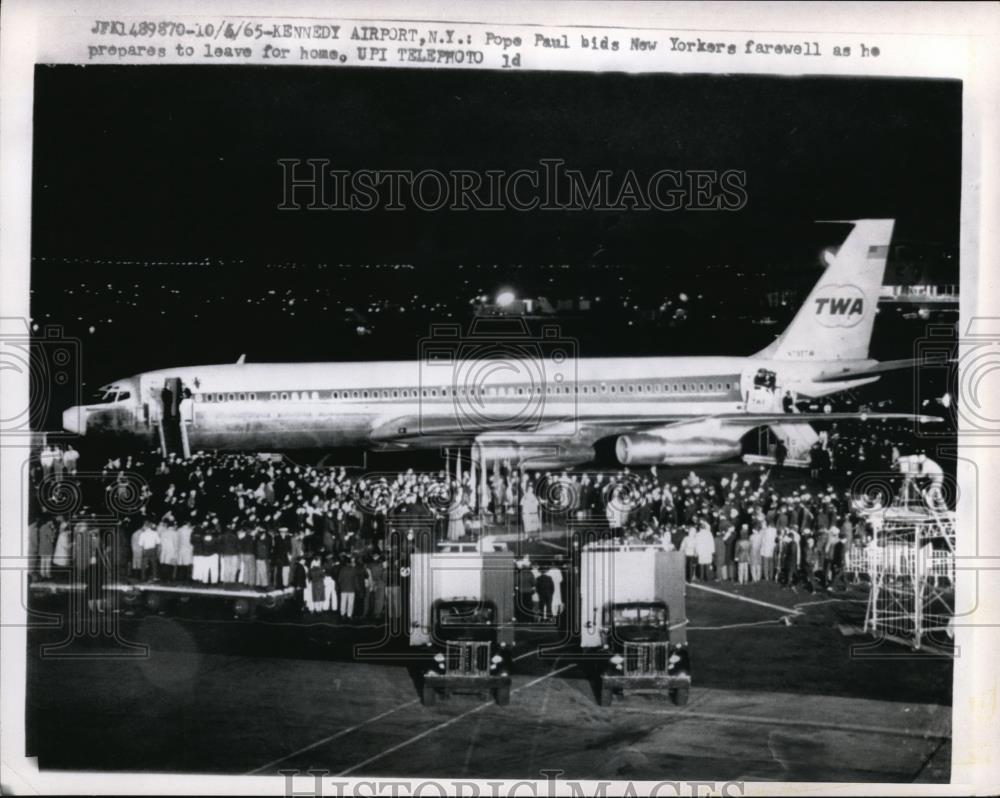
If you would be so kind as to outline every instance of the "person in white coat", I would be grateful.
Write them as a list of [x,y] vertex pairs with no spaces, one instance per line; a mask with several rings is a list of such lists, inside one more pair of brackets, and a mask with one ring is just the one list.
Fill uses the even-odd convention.
[[554,589],[552,601],[552,614],[554,618],[558,619],[562,611],[563,604],[561,588],[563,577],[561,570],[557,566],[553,565],[547,569],[546,573],[551,579],[553,583]]
[[70,565],[72,560],[72,531],[69,523],[63,520],[60,524],[53,555],[53,565],[60,567],[66,567]]
[[178,553],[178,531],[175,525],[173,516],[168,513],[162,519],[157,528],[157,532],[160,537],[159,563],[163,568],[163,573],[170,574],[173,579],[177,579]]
[[461,500],[456,498],[453,502],[448,511],[448,531],[447,536],[449,540],[454,541],[460,540],[465,537],[466,532],[465,523],[465,518],[468,512],[468,506]]
[[762,572],[762,576],[765,581],[773,581],[774,577],[774,562],[778,533],[777,529],[773,524],[767,523],[763,528],[761,535],[760,552]]
[[520,502],[521,506],[523,531],[527,535],[536,535],[541,529],[541,522],[539,512],[539,503],[533,488],[529,483]]
[[699,570],[699,576],[702,581],[708,581],[710,577],[710,571],[715,553],[715,540],[708,523],[703,521],[699,526],[695,541]]

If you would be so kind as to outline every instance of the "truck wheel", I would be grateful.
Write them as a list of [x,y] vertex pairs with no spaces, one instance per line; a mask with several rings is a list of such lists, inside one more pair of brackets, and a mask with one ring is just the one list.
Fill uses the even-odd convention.
[[601,683],[598,702],[600,706],[605,707],[611,706],[613,699],[613,692],[611,688]]
[[239,598],[233,601],[232,610],[236,617],[244,619],[250,618],[254,612],[254,606],[252,602],[245,598]]
[[432,706],[436,704],[437,693],[433,686],[428,685],[424,685],[422,689],[422,704],[425,706]]
[[149,612],[156,613],[161,613],[166,611],[169,603],[166,597],[161,594],[153,592],[149,592],[145,594],[145,603]]
[[496,703],[501,706],[505,706],[509,704],[510,700],[510,686],[506,686],[495,689],[495,697]]
[[678,706],[684,706],[688,703],[689,693],[689,688],[684,687],[682,688],[677,688],[671,691],[674,704]]

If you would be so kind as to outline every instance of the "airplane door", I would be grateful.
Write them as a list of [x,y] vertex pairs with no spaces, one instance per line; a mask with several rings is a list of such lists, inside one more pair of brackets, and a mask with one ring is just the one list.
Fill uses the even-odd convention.
[[161,447],[165,454],[172,452],[182,454],[185,458],[190,456],[186,424],[182,416],[182,412],[189,415],[193,412],[190,408],[193,404],[190,398],[185,398],[183,383],[179,377],[170,377],[165,380],[159,396],[160,424],[160,433]]
[[765,368],[758,368],[745,370],[741,376],[741,393],[743,398],[745,411],[749,413],[767,413],[780,412],[781,406],[781,392],[777,385],[777,376],[775,372]]

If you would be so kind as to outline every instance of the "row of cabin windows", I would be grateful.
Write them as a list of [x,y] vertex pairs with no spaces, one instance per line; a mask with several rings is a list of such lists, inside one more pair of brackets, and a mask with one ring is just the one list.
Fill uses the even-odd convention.
[[[732,383],[700,383],[632,384],[580,386],[546,386],[546,395],[554,395],[612,393],[695,392],[718,392],[731,390]],[[416,398],[420,396],[427,398],[448,397],[448,388],[421,389],[411,389],[331,391],[330,399],[361,399]],[[258,399],[258,394],[254,392],[233,393],[205,393],[196,395],[201,402],[254,401]],[[319,391],[293,391],[289,392],[269,392],[270,400],[293,401],[319,401],[321,397]],[[500,396],[500,388],[491,387],[486,389],[460,388],[451,392],[458,396]],[[523,395],[527,392],[531,394],[532,388],[506,386],[502,388],[503,395]],[[541,395],[541,388],[536,386],[534,390],[535,395]]]

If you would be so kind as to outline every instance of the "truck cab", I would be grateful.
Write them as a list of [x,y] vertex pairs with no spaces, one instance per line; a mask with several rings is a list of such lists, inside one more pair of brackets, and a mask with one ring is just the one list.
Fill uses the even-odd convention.
[[434,602],[433,615],[433,637],[438,643],[431,662],[425,672],[422,696],[424,705],[433,705],[439,693],[491,691],[499,705],[509,704],[511,663],[510,646],[501,637],[497,622],[498,613],[495,603],[470,600],[442,600]]
[[635,692],[668,690],[675,703],[682,706],[687,703],[690,684],[690,666],[686,643],[671,643],[669,609],[663,601],[642,602],[631,601],[610,604],[605,608],[604,650],[610,655],[601,675],[599,702],[602,706],[610,705],[615,694],[623,694],[627,690]]

